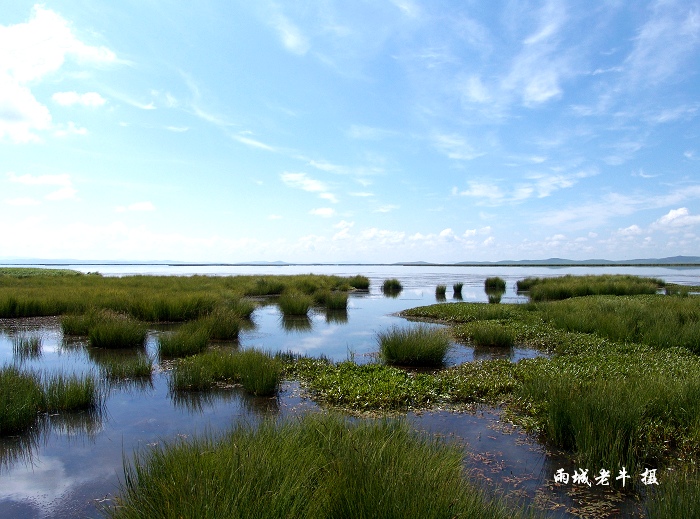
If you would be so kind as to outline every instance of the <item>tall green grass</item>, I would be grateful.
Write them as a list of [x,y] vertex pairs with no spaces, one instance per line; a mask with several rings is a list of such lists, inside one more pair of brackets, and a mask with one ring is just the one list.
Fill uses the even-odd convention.
[[436,286],[435,293],[436,299],[440,301],[444,301],[446,298],[446,289],[447,289],[446,285],[441,284]]
[[177,358],[195,355],[204,351],[207,347],[209,343],[211,330],[208,323],[201,321],[191,321],[180,326],[176,331],[172,332],[164,333],[158,336],[157,344],[159,353],[162,358]]
[[115,314],[105,314],[90,324],[88,331],[88,337],[89,345],[93,347],[112,349],[140,348],[144,346],[147,334],[147,329],[144,324],[131,318]]
[[453,296],[459,300],[462,296],[463,283],[459,282],[453,284]]
[[390,364],[421,366],[439,366],[443,364],[446,355],[451,345],[449,337],[444,331],[422,325],[412,328],[402,328],[395,327],[377,334],[381,357],[386,362]]
[[462,465],[463,449],[412,432],[405,423],[389,421],[364,421],[352,423],[344,418],[311,414],[299,420],[278,424],[268,419],[254,429],[240,425],[221,438],[202,437],[158,447],[136,456],[131,464],[125,464],[124,477],[115,505],[107,510],[107,516],[115,519],[181,517],[215,518],[226,517],[304,518],[375,517],[467,517],[475,519],[493,519],[519,516],[497,502],[487,500],[482,493],[465,480]]
[[499,277],[488,277],[485,281],[484,286],[487,291],[491,290],[498,291],[506,291],[506,281]]
[[513,346],[516,336],[513,330],[503,324],[493,321],[487,321],[474,324],[471,328],[471,339],[474,344],[478,346],[509,347]]
[[174,391],[204,391],[212,389],[219,383],[240,383],[247,392],[260,396],[267,396],[275,394],[281,381],[282,373],[282,365],[279,360],[266,353],[253,349],[248,349],[235,352],[226,352],[217,350],[187,358],[177,363],[171,377],[170,387]]
[[79,376],[75,375],[66,375],[59,372],[46,375],[43,381],[44,391],[44,407],[49,412],[58,412],[91,409],[99,408],[102,404],[102,393],[95,378],[90,375]]
[[566,276],[547,278],[528,278],[517,282],[517,291],[529,291],[531,301],[548,301],[593,295],[627,295],[654,294],[666,284],[659,279],[641,277],[629,275],[600,275],[580,276],[566,275]]
[[339,310],[342,311],[347,309],[348,294],[344,292],[334,291],[324,291],[316,291],[313,296],[316,303],[324,307],[328,310],[335,311]]
[[300,292],[285,292],[279,297],[278,304],[281,311],[285,316],[302,316],[307,315],[313,304],[313,298],[310,296]]
[[363,291],[369,290],[370,284],[370,280],[365,276],[359,275],[355,275],[357,276],[349,277],[347,281],[349,285],[357,290],[365,290]]
[[122,358],[111,357],[101,359],[100,364],[100,373],[108,380],[116,380],[143,379],[150,378],[152,374],[153,364],[153,359],[142,353],[135,355],[137,356]]
[[391,278],[384,281],[382,286],[383,292],[392,292],[401,291],[403,287],[399,280],[395,278]]
[[202,327],[207,328],[209,332],[209,338],[213,340],[224,341],[230,341],[237,340],[240,329],[240,325],[241,315],[237,310],[224,307],[219,307],[206,316],[199,319]]
[[37,415],[43,405],[44,397],[39,375],[29,371],[21,371],[16,367],[4,365],[0,370],[0,436],[12,434],[27,430],[36,419]]

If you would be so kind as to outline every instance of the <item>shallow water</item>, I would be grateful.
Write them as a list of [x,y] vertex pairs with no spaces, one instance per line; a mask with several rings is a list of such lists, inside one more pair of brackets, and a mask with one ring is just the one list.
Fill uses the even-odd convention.
[[[236,389],[175,398],[168,390],[168,374],[157,367],[149,383],[114,386],[108,390],[103,413],[76,413],[58,416],[42,416],[30,434],[0,439],[0,517],[101,517],[99,507],[110,504],[109,497],[117,492],[124,457],[156,443],[208,432],[215,433],[241,422],[254,423],[267,415],[283,419],[318,407],[305,398],[297,383],[285,383],[277,398],[254,398]],[[462,298],[466,301],[488,301],[482,285],[486,277],[497,275],[506,279],[508,287],[501,302],[521,302],[525,299],[514,292],[515,281],[530,276],[600,273],[634,273],[689,285],[700,285],[697,269],[590,269],[571,268],[563,269],[524,268],[482,269],[459,267],[347,267],[343,266],[303,267],[107,267],[102,269],[105,275],[145,274],[184,275],[197,273],[215,275],[309,273],[349,275],[360,273],[369,276],[373,287],[368,293],[355,293],[350,296],[347,312],[331,314],[314,310],[308,319],[284,320],[275,305],[263,305],[253,313],[254,326],[240,334],[240,345],[274,351],[291,351],[313,356],[324,355],[336,361],[352,358],[359,363],[374,361],[377,351],[376,333],[394,325],[414,326],[395,314],[403,309],[435,303],[435,285],[448,285],[447,302],[452,301],[452,283],[463,282]],[[555,469],[567,462],[546,453],[540,445],[503,423],[498,409],[483,409],[476,413],[455,413],[440,411],[407,416],[416,428],[458,439],[466,445],[465,462],[479,482],[501,486],[511,497],[553,499],[554,516],[566,516],[566,509],[577,505],[562,489],[547,489]],[[57,318],[0,320],[0,363],[16,363],[28,368],[69,373],[97,372],[103,352],[88,349],[84,343],[64,341]],[[535,351],[517,346],[509,350],[477,349],[454,343],[447,362],[452,364],[500,356],[514,361],[539,354]],[[20,356],[13,351],[13,338],[40,337],[40,354]],[[405,287],[397,298],[386,297],[378,290],[384,279],[397,277]],[[154,357],[157,330],[151,331],[146,349]],[[74,267],[80,271],[96,270],[96,266]]]

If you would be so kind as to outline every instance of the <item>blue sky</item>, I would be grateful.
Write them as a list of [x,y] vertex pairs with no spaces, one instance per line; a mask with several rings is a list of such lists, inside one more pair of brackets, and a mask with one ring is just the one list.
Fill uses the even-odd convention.
[[0,258],[31,257],[53,259],[330,262],[459,261],[562,257],[623,259],[700,254],[700,1],[571,2],[398,0],[346,1],[270,1],[202,0],[197,2],[58,0],[43,4],[15,0],[2,3],[0,26]]

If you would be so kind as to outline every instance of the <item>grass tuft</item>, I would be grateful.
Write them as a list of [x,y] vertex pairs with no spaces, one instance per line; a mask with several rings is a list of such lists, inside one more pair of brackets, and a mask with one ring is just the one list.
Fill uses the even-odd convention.
[[29,336],[16,336],[12,338],[13,350],[13,354],[18,360],[22,361],[26,360],[37,359],[41,357],[41,337],[37,335],[33,335]]
[[158,337],[158,349],[159,353],[162,358],[179,358],[197,354],[202,352],[207,348],[210,337],[210,329],[207,321],[191,321],[180,326],[176,331],[163,334]]
[[490,291],[506,291],[506,281],[499,277],[487,277],[484,284],[487,292]]
[[3,366],[0,370],[0,436],[18,433],[27,429],[36,420],[37,414],[42,407],[44,398],[39,375],[30,371],[21,371],[13,366]]
[[281,311],[285,316],[306,316],[313,304],[313,298],[310,296],[300,292],[284,292],[279,298],[278,304]]
[[471,339],[474,344],[478,346],[511,347],[515,341],[515,333],[507,327],[495,321],[487,321],[474,324],[471,329]]
[[378,333],[377,338],[383,360],[389,364],[420,366],[439,366],[443,364],[445,356],[451,345],[449,337],[444,331],[426,326],[418,326],[414,328],[403,328],[393,327],[387,331]]

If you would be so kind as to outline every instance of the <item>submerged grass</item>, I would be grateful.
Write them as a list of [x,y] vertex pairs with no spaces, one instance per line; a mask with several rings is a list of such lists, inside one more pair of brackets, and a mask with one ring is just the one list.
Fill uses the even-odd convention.
[[497,502],[488,500],[464,479],[461,448],[412,432],[406,423],[388,420],[352,422],[342,417],[310,414],[300,419],[279,424],[268,419],[255,428],[239,426],[220,438],[202,437],[158,447],[136,457],[125,469],[121,490],[115,506],[106,511],[110,518],[213,517],[326,518],[345,517],[423,517],[505,518],[518,515]]
[[20,335],[12,338],[13,354],[15,358],[21,361],[33,359],[37,359],[41,357],[41,337],[37,335],[29,335],[31,336]]
[[382,359],[389,364],[420,366],[442,366],[445,356],[451,345],[449,337],[445,331],[426,326],[418,326],[413,328],[403,328],[393,327],[386,331],[378,333],[377,338]]

